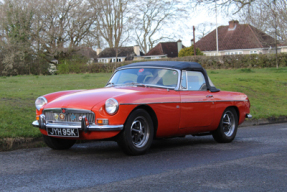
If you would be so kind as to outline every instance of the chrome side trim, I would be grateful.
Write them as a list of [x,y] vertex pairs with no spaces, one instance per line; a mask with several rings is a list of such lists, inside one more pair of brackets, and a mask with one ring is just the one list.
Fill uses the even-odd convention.
[[246,100],[222,100],[216,101],[218,100],[212,100],[208,101],[196,101],[180,102],[159,102],[143,103],[123,103],[119,105],[138,105],[153,104],[166,104],[177,103],[175,104],[182,103],[198,103],[213,102],[235,102],[248,101]]
[[215,100],[212,102],[239,102],[243,101],[244,102],[249,100],[223,100],[217,101],[219,100]]
[[250,118],[248,119],[252,118],[252,115],[251,114],[246,114],[246,118]]

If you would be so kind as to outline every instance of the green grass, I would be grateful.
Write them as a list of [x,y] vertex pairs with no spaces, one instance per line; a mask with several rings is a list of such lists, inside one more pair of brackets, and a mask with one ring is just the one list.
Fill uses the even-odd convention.
[[35,99],[39,96],[49,93],[63,90],[84,89],[100,88],[104,86],[110,77],[111,73],[99,73],[95,74],[73,74],[65,75],[43,76],[22,76],[4,77],[0,77],[0,138],[7,137],[36,137],[41,135],[37,128],[32,127],[31,123],[35,120]]
[[287,98],[286,100],[287,92],[287,67],[277,69],[275,68],[253,69],[248,69],[226,70],[219,70],[207,71],[209,75],[216,87],[222,90],[229,91],[241,92],[245,93],[249,97],[251,104],[251,113],[254,119],[266,118],[271,117],[287,116]]
[[[0,77],[0,138],[7,137],[36,137],[41,135],[38,129],[32,127],[31,122],[35,120],[35,107],[34,102],[37,97],[48,93],[65,90],[99,88],[104,86],[109,79],[111,75],[110,73],[99,73],[95,74],[73,74],[65,75],[43,76],[26,76]],[[217,88],[226,91],[231,91],[242,92],[248,95],[251,103],[251,113],[255,119],[272,117],[287,116],[287,67],[278,69],[273,68],[259,69],[216,70],[207,70],[210,77]]]

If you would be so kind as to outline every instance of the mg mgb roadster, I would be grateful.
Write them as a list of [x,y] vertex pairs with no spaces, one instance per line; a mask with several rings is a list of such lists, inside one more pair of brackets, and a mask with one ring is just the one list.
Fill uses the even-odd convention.
[[161,138],[168,138],[188,135],[199,136],[211,134],[216,141],[222,143],[232,142],[236,135],[238,125],[244,122],[245,118],[251,118],[250,109],[250,103],[248,98],[244,93],[221,91],[216,88],[201,65],[195,62],[152,61],[134,63],[117,68],[104,88],[87,90],[71,90],[52,93],[37,98],[35,102],[36,108],[36,120],[31,124],[38,128],[43,135],[44,141],[50,148],[58,150],[69,149],[78,140],[96,140],[111,139],[115,140],[125,153],[131,155],[139,155],[145,153],[150,147],[154,139]]

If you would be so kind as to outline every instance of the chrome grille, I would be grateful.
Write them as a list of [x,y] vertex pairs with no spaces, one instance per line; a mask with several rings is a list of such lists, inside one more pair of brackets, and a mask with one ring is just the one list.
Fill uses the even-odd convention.
[[[86,116],[88,120],[91,124],[95,123],[95,115],[94,113],[90,111],[84,110],[65,109],[65,113],[63,113],[62,114],[61,109],[49,109],[44,111],[44,114],[47,122],[53,123],[54,122],[81,122],[81,117]],[[64,114],[61,116],[65,118],[61,119],[59,115]]]

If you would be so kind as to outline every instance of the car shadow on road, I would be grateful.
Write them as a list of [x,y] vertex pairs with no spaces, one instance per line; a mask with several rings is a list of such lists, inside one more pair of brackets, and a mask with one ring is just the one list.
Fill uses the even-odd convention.
[[[71,149],[63,151],[53,151],[55,150],[48,151],[52,154],[59,155],[59,154],[64,155],[74,155],[78,156],[87,155],[97,156],[97,158],[103,157],[104,158],[108,157],[113,158],[121,158],[126,156],[119,147],[116,142],[112,141],[93,141],[85,143],[75,144]],[[150,149],[146,154],[151,154],[160,153],[166,151],[172,152],[173,151],[179,151],[188,148],[188,150],[198,150],[198,147],[202,148],[203,146],[208,147],[206,146],[216,145],[216,143],[211,136],[197,137],[189,136],[184,137],[180,137],[164,139],[158,139],[154,141]]]

